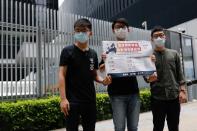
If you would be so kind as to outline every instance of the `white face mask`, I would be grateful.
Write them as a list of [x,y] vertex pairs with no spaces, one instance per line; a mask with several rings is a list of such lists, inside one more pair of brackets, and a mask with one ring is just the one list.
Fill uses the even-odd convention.
[[120,39],[126,39],[128,35],[128,29],[127,28],[123,29],[125,28],[119,28],[121,29],[117,29],[113,30],[115,31],[115,36]]
[[165,47],[165,42],[166,42],[165,38],[162,38],[158,37],[157,39],[153,39],[153,41],[155,45],[155,47]]

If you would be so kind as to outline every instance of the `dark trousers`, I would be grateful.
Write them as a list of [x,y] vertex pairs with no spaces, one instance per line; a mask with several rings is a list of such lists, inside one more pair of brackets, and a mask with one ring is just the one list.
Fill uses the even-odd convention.
[[65,117],[66,129],[68,131],[78,131],[78,127],[80,122],[81,122],[83,129],[83,131],[95,131],[96,115],[96,104],[94,103],[70,103],[70,108],[69,115]]
[[180,109],[180,105],[178,97],[177,99],[164,101],[165,100],[157,100],[153,98],[151,98],[151,105],[153,117],[153,125],[154,123],[153,131],[163,131],[164,126],[165,122],[165,118],[167,121],[167,123],[169,131],[179,131],[179,123]]

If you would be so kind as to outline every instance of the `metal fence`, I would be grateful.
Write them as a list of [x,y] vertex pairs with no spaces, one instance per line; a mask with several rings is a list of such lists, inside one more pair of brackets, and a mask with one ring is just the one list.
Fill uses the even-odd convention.
[[[48,95],[53,95],[58,93],[58,85],[57,87],[58,74],[59,56],[62,48],[69,44],[73,44],[74,40],[72,35],[73,33],[73,25],[76,20],[83,17],[78,15],[70,14],[67,13],[62,10],[60,11],[53,10],[39,5],[33,5],[25,3],[15,1],[11,0],[0,0],[0,70],[0,100],[7,100],[31,98],[40,97]],[[87,18],[92,22],[93,28],[93,34],[94,34],[90,40],[90,47],[94,48],[97,52],[99,57],[102,51],[101,44],[101,40],[113,40],[114,38],[113,34],[111,30],[111,23],[106,21],[91,18]],[[129,40],[149,40],[150,32],[135,28],[131,28],[131,32],[129,35]],[[105,91],[105,89],[101,89],[99,85],[95,84],[97,85],[97,91]]]

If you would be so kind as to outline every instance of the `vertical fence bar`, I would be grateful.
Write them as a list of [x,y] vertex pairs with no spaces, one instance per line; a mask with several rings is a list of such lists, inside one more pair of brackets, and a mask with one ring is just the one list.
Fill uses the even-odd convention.
[[[75,19],[73,14],[68,14],[68,20],[69,18],[68,25],[68,30],[64,29],[66,33],[67,31],[68,35],[68,44],[72,44],[72,39],[71,32],[74,32],[72,25],[72,23],[74,20]],[[67,41],[65,37],[64,38],[64,42]],[[66,27],[64,26],[63,26],[64,28]],[[64,44],[63,46],[65,46]],[[66,20],[66,19],[65,18],[65,20]]]
[[54,72],[53,67],[54,63],[55,49],[54,43],[55,35],[55,24],[54,26],[55,22],[54,17],[54,12],[55,11],[51,10],[51,25],[52,23],[51,32],[51,42],[50,40],[51,46],[50,45],[51,49],[50,47],[51,55],[51,56],[49,60],[50,66],[49,70],[51,75],[50,76],[48,79],[50,79],[51,82],[50,85],[51,94],[54,94]]
[[[47,47],[46,48],[48,53],[47,56],[48,61],[47,62],[47,67],[46,67],[48,71],[49,71],[49,64],[50,66],[49,62],[50,58],[50,52],[51,54],[50,49],[50,35],[51,37],[50,28],[50,15],[49,8],[47,8],[46,11],[47,12],[46,15],[47,13],[46,17],[46,21],[47,21],[46,25],[47,31],[46,29],[47,39]],[[49,78],[48,80],[47,78],[47,80],[48,86],[50,83]],[[49,72],[48,73],[48,78],[50,77],[49,74]]]
[[11,74],[10,79],[11,77],[10,82],[10,87],[11,91],[10,94],[11,92],[10,96],[11,94],[11,99],[13,99],[13,58],[14,60],[13,55],[13,31],[14,33],[13,28],[13,0],[10,0],[11,4],[11,13],[10,18],[11,20],[10,21],[11,25],[10,30],[11,31],[10,34],[10,49],[11,53],[9,54],[11,54],[10,59],[10,66]]
[[[69,28],[69,30],[67,31],[69,35],[69,43],[67,44],[72,44],[73,38],[72,40],[72,35],[69,33],[74,32],[72,24],[74,20],[75,22],[75,15],[74,14],[70,14],[69,17],[70,17],[69,20],[70,18],[68,25],[70,25]],[[65,42],[65,37],[64,40]]]
[[[69,30],[67,31],[69,35],[69,43],[67,44],[71,44],[72,42],[72,38],[70,33],[72,32],[72,27],[73,29],[72,24],[74,17],[74,15],[72,14],[69,15],[70,19],[69,17],[69,21],[68,25],[70,25],[69,28]],[[65,42],[65,37],[64,40]]]
[[35,63],[36,75],[36,93],[38,98],[39,96],[39,85],[40,83],[38,81],[39,77],[38,79],[39,75],[38,70],[39,65],[38,67],[38,47],[39,49],[38,44],[38,29],[39,31],[38,27],[39,29],[38,24],[38,6],[35,6],[35,21],[36,19],[35,24],[36,29],[35,34],[36,32],[35,36],[36,34],[35,38],[36,40],[35,41],[35,45],[36,49],[35,47],[36,50],[35,53],[36,51],[35,60],[36,65]]
[[32,85],[33,91],[33,97],[36,97],[36,85],[37,87],[36,83],[37,85],[36,81],[36,77],[35,72],[36,72],[35,67],[36,63],[35,65],[36,61],[35,62],[36,57],[35,51],[36,43],[36,39],[35,41],[36,33],[36,28],[37,30],[35,22],[35,16],[36,8],[33,4],[32,6],[32,19],[31,17],[32,25],[32,68],[33,72],[32,70],[33,74],[33,81]]
[[[69,44],[71,39],[70,38],[70,32],[69,32],[71,27],[69,26],[70,22],[70,16],[72,15],[68,14],[65,14],[64,12],[65,15],[63,16],[65,16],[63,20],[62,18],[62,26],[60,27],[64,28],[61,30],[63,31],[62,34],[62,42],[61,49],[64,48],[64,44],[68,44],[67,43]],[[66,21],[66,25],[64,25],[64,21]],[[67,19],[69,20],[66,20]]]
[[92,40],[92,43],[90,40],[91,44],[90,42],[91,48],[94,48],[94,44],[97,43],[97,35],[98,35],[97,31],[98,33],[97,28],[97,23],[96,19],[93,19],[92,21],[92,25],[95,25],[91,28],[93,28],[93,37],[91,37],[95,40]]
[[27,96],[26,91],[26,83],[27,69],[26,70],[27,65],[26,61],[27,55],[27,51],[26,51],[28,44],[26,41],[28,40],[26,40],[27,38],[27,33],[26,35],[27,31],[26,33],[27,28],[25,27],[27,27],[26,18],[27,17],[26,12],[26,3],[24,3],[23,6],[23,11],[24,15],[23,13],[24,28],[23,27],[24,31],[23,34],[24,32],[24,40],[22,44],[22,49],[24,49],[23,52],[24,50],[23,63],[24,76],[23,74],[24,77],[22,83],[23,81],[22,89],[22,93],[24,90],[23,97],[27,98],[26,97],[26,94]]
[[57,78],[56,85],[57,83],[56,89],[57,87],[56,95],[57,95],[59,90],[58,83],[59,76],[58,75],[59,60],[60,50],[60,41],[61,33],[59,29],[60,24],[59,21],[60,23],[59,15],[59,11],[56,11],[57,26],[57,37],[56,41],[57,51],[56,60],[57,58],[56,63],[57,64],[55,64],[57,76],[55,77]]
[[46,50],[47,48],[48,43],[47,38],[48,37],[46,27],[46,21],[47,23],[46,19],[47,15],[46,17],[47,13],[46,15],[47,11],[46,12],[47,8],[45,8],[47,7],[43,8],[44,15],[43,13],[44,17],[42,18],[44,18],[43,22],[44,21],[43,29],[44,37],[43,47],[44,45],[43,50],[44,48],[43,52],[44,50],[43,54],[45,55],[43,57],[44,61],[43,66],[44,74],[43,78],[44,76],[44,83],[45,91],[45,95],[49,94],[48,93],[48,90],[47,89],[49,84],[48,83],[49,79],[48,81],[49,76],[49,72],[48,67],[47,69],[49,59],[48,58],[48,53],[50,53]]
[[17,99],[18,92],[17,94],[18,90],[17,91],[18,87],[17,80],[18,76],[17,78],[18,73],[17,69],[18,71],[17,64],[17,53],[18,39],[18,3],[19,2],[15,1],[15,58],[14,56],[15,60],[15,99]]
[[[50,26],[51,24],[50,29],[50,39],[51,37],[50,42],[50,52],[49,65],[49,69],[50,71],[53,65],[53,61],[52,63],[53,59],[53,41],[54,33],[53,35],[54,31],[54,26],[53,15],[53,11],[54,10],[50,9]],[[54,83],[53,79],[50,83],[50,89],[54,88],[53,87],[53,81]],[[51,74],[50,78],[53,78],[53,74]]]
[[[65,28],[66,27],[63,23],[62,26],[64,29],[63,31],[65,31],[66,35],[64,34],[63,34],[62,38],[63,36],[63,42],[62,47],[64,47],[64,43],[67,42],[69,45],[71,42],[71,36],[70,38],[71,34],[70,36],[71,28],[71,17],[72,19],[71,14],[66,14],[66,15],[63,21],[62,20],[62,24],[64,20],[65,21],[67,18],[67,31]],[[65,36],[67,35],[67,36],[67,40]],[[70,26],[69,27],[69,25],[70,25]]]
[[28,64],[27,62],[28,72],[28,80],[27,78],[28,82],[28,90],[27,93],[28,91],[28,96],[29,98],[32,97],[31,90],[32,90],[31,87],[31,83],[32,85],[31,80],[32,78],[30,68],[31,68],[30,59],[32,58],[31,53],[30,46],[31,48],[32,44],[30,40],[31,35],[31,31],[30,30],[32,29],[30,23],[30,7],[31,7],[29,3],[27,6],[27,20],[28,32],[27,30],[28,37],[27,35],[28,39],[27,41],[28,45],[27,43],[28,47],[27,50],[28,50],[27,55],[28,57],[27,58],[28,62],[27,60]]
[[8,0],[6,0],[6,25],[5,23],[6,27],[6,41],[5,39],[6,46],[5,44],[6,48],[6,86],[4,86],[6,93],[5,91],[6,95],[6,99],[8,99],[9,88],[8,85],[9,87],[8,78],[9,74],[8,73],[8,65],[9,61],[8,54],[8,50],[9,42],[8,44],[9,40],[8,42],[9,36],[8,32],[9,30],[9,26],[8,28],[9,24],[8,25],[9,21],[7,20],[9,20],[8,15],[9,11],[8,13]]
[[97,53],[98,51],[98,45],[100,42],[99,38],[100,34],[99,22],[101,21],[97,20],[96,21],[96,38],[95,36],[96,40],[94,44],[93,42],[94,47],[96,51]]
[[57,62],[57,57],[56,57],[58,53],[57,50],[58,45],[55,43],[57,36],[58,38],[57,31],[57,14],[56,16],[57,11],[55,10],[53,11],[54,17],[53,16],[54,24],[54,37],[53,41],[54,51],[53,64],[52,68],[53,66],[52,70],[54,75],[53,80],[54,78],[53,92],[54,90],[53,95],[56,94],[57,77],[56,73],[57,74],[56,68]]
[[99,30],[98,34],[100,34],[98,36],[99,42],[96,42],[97,50],[99,60],[98,58],[99,62],[100,61],[101,55],[101,49],[102,45],[101,47],[102,43],[102,39],[103,41],[102,36],[103,36],[102,32],[103,28],[102,27],[102,22],[104,21],[100,20],[99,21],[99,28],[100,26]]
[[40,14],[41,30],[41,37],[42,35],[41,40],[41,58],[42,64],[41,62],[42,66],[41,65],[42,69],[41,67],[42,74],[41,77],[42,81],[42,85],[41,89],[42,87],[42,92],[43,96],[46,95],[46,78],[47,80],[46,75],[46,67],[45,69],[46,65],[46,53],[45,48],[46,44],[45,39],[46,35],[45,34],[45,14],[44,10],[45,12],[45,7],[41,7],[40,5],[40,11],[41,9]]
[[22,98],[22,81],[21,83],[22,77],[22,58],[21,54],[22,48],[22,6],[23,8],[21,1],[19,4],[19,29],[20,27],[19,32],[20,32],[19,35],[20,35],[19,38],[19,52],[20,50],[19,55],[19,67],[18,67],[20,71],[19,78],[19,88],[20,98]]
[[4,53],[3,55],[4,51],[3,49],[4,47],[4,27],[3,29],[4,25],[4,0],[1,0],[1,90],[0,88],[1,92],[1,98],[3,101],[4,95],[3,93],[4,89],[3,91],[4,81],[3,76],[4,72],[3,74],[4,69],[3,71],[4,67],[4,64],[3,66],[4,62]]
[[36,61],[37,65],[36,63],[36,68],[37,78],[36,76],[37,80],[36,79],[37,83],[37,93],[38,95],[36,96],[41,97],[42,95],[42,87],[41,74],[42,76],[41,69],[42,66],[41,61],[42,63],[41,58],[41,46],[42,48],[41,43],[41,33],[40,18],[40,13],[39,15],[40,11],[40,7],[38,6],[36,6],[36,26],[37,30],[36,37],[36,55],[37,53]]
[[[60,35],[60,53],[63,47],[62,44],[63,46],[63,28],[62,30],[63,26],[63,21],[65,17],[65,13],[61,13],[63,12],[60,13],[59,11],[59,24],[60,22],[58,29],[59,27]],[[67,21],[65,21],[65,22],[67,26]],[[63,16],[63,17],[62,18],[62,16]]]
[[[60,53],[63,47],[63,37],[64,33],[63,26],[63,20],[65,19],[66,15],[65,13],[61,12],[59,12],[59,20],[58,18],[60,25],[59,23],[59,28],[58,26],[60,33],[60,44],[59,42],[60,46],[60,47],[59,51],[60,49]],[[66,26],[67,25],[67,21],[65,21]],[[63,17],[62,18],[62,16],[63,16]],[[67,36],[66,35],[66,37],[67,37]],[[59,60],[59,59],[58,58],[58,60]]]
[[40,5],[38,8],[38,17],[39,15],[38,20],[38,36],[39,34],[38,39],[38,46],[37,50],[38,48],[38,54],[37,52],[38,56],[38,70],[39,78],[38,76],[39,86],[39,97],[42,97],[44,95],[43,80],[43,73],[45,73],[41,70],[43,70],[43,54],[42,49],[43,45],[42,47],[43,41],[43,29],[42,31],[43,27],[43,25],[42,21],[43,23],[42,19],[43,21],[42,14],[43,16],[42,8]]

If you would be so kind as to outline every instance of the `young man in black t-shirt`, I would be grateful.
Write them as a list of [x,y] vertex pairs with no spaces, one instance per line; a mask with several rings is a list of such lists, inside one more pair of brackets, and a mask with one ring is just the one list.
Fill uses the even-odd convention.
[[[137,80],[135,76],[129,76],[131,77],[126,77],[112,78],[112,82],[108,87],[108,93],[110,97],[112,107],[113,119],[115,131],[125,131],[125,126],[127,122],[127,127],[128,131],[137,131],[138,127],[139,115],[140,111],[140,107],[139,90]],[[115,20],[112,24],[112,30],[115,36],[117,41],[123,41],[127,40],[127,36],[129,31],[129,26],[127,20],[123,18],[122,18]],[[103,68],[104,66],[104,60],[102,60],[99,64],[99,68]],[[105,59],[106,55],[103,55],[103,59]]]
[[98,60],[96,52],[92,49],[89,48],[88,43],[89,38],[92,34],[91,30],[92,26],[89,20],[85,19],[80,19],[75,22],[74,27],[74,33],[75,43],[72,45],[66,47],[62,50],[60,58],[59,79],[59,83],[61,103],[60,104],[61,110],[64,114],[66,118],[66,127],[67,131],[78,131],[79,119],[81,116],[83,131],[95,131],[96,113],[96,95],[94,85],[94,80],[105,85],[110,84],[112,79],[108,76],[104,79],[97,75],[98,64]]

